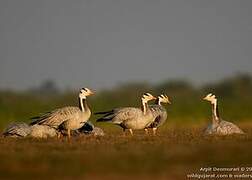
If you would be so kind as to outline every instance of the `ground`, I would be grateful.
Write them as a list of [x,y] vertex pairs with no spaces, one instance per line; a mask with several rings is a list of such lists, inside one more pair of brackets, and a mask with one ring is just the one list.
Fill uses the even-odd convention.
[[[0,138],[0,179],[49,179],[142,179],[187,179],[187,174],[198,173],[202,173],[199,168],[208,167],[252,167],[252,158],[251,154],[252,142],[252,125],[248,123],[238,124],[248,134],[240,136],[220,137],[204,137],[202,133],[202,125],[195,126],[183,125],[172,125],[160,128],[157,136],[147,136],[142,132],[136,132],[134,137],[127,136],[123,138],[120,128],[105,128],[106,136],[102,137],[95,137],[89,136],[74,138],[69,142],[65,139],[26,139]],[[252,172],[246,172],[251,174]]]

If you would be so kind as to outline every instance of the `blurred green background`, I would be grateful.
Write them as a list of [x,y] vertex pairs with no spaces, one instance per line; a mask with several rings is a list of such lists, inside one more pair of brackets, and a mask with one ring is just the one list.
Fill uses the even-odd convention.
[[[170,123],[176,123],[187,122],[196,124],[199,122],[206,121],[210,118],[211,110],[209,103],[202,101],[202,97],[211,92],[216,94],[219,99],[220,112],[223,119],[234,121],[248,121],[252,119],[252,77],[247,74],[241,74],[222,80],[218,82],[198,87],[193,86],[191,83],[184,80],[169,80],[157,84],[141,83],[133,82],[135,83],[122,84],[112,89],[98,91],[97,90],[95,96],[89,97],[88,102],[93,112],[108,110],[115,107],[130,106],[140,106],[140,96],[145,92],[150,92],[156,95],[163,93],[167,94],[170,98],[172,102],[172,105],[166,105]],[[9,90],[0,90],[0,128],[2,129],[7,126],[10,122],[18,121],[31,122],[30,118],[44,112],[65,106],[78,106],[78,94],[79,90],[72,90],[60,91],[57,86],[53,81],[48,80],[39,87],[22,92],[17,92]],[[93,115],[90,120],[95,123],[96,117]],[[103,126],[104,122],[99,125]]]

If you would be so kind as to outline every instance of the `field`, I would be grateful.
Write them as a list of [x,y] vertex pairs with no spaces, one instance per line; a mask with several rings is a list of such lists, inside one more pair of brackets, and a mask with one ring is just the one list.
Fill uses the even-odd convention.
[[[168,124],[160,129],[157,136],[147,136],[142,132],[136,132],[134,137],[127,136],[123,138],[120,128],[105,126],[106,137],[95,137],[89,136],[74,138],[69,142],[65,139],[50,139],[44,140],[40,139],[24,139],[0,138],[0,179],[45,179],[50,177],[50,179],[152,179],[188,179],[187,175],[193,173],[205,174],[199,169],[205,167],[252,167],[252,161],[251,151],[252,145],[252,128],[251,124],[245,122],[238,125],[248,133],[243,136],[217,137],[204,137],[201,130],[206,126],[206,122],[196,125],[189,123],[184,124],[180,123]],[[245,172],[248,174],[252,174],[252,172]],[[242,173],[238,171],[236,174]]]
[[[205,174],[212,174],[217,172],[202,172],[199,168],[210,167],[252,167],[252,158],[251,154],[252,144],[252,78],[247,76],[238,76],[205,86],[196,88],[183,81],[165,82],[156,85],[136,84],[126,84],[113,89],[99,92],[87,101],[94,112],[108,110],[115,107],[136,106],[141,106],[140,97],[145,92],[151,92],[156,95],[164,93],[171,97],[172,105],[165,105],[168,113],[168,121],[160,129],[157,136],[147,136],[141,131],[136,133],[134,137],[127,136],[123,137],[120,128],[104,123],[96,124],[104,129],[106,136],[98,137],[87,136],[74,138],[69,142],[65,139],[16,139],[0,137],[0,179],[96,179],[187,179],[192,173]],[[0,133],[10,123],[14,121],[30,122],[32,117],[57,108],[71,105],[75,106],[78,104],[77,97],[79,90],[62,92],[53,91],[47,88],[40,88],[39,90],[26,92],[0,91]],[[211,107],[209,103],[201,100],[208,92],[215,92],[218,98],[221,117],[226,120],[231,121],[240,126],[247,134],[243,136],[215,137],[204,137],[202,131],[206,127],[211,116]],[[252,175],[252,171],[248,172],[237,171],[230,174],[248,174]],[[95,122],[98,116],[92,115],[90,121]],[[223,175],[229,174],[231,172],[219,172]],[[213,179],[229,179],[225,177]]]

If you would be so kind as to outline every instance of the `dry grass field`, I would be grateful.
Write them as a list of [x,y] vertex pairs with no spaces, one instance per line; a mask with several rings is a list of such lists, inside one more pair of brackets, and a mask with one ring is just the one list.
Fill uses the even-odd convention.
[[142,132],[137,132],[134,137],[127,136],[123,137],[119,128],[104,127],[106,134],[104,137],[97,137],[87,136],[74,138],[69,142],[65,139],[27,139],[0,138],[0,179],[102,179],[187,179],[187,174],[196,173],[203,173],[198,170],[202,167],[248,167],[252,166],[252,158],[251,154],[252,144],[252,124],[248,123],[244,123],[238,125],[245,130],[247,134],[243,136],[215,137],[203,137],[202,130],[205,124],[197,125],[183,124],[171,125],[161,128],[157,136],[147,136]]

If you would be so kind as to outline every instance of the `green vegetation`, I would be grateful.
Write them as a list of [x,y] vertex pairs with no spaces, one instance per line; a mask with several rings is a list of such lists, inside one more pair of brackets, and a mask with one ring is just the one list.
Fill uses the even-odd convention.
[[[229,119],[233,121],[244,121],[252,119],[252,78],[247,75],[240,75],[226,79],[220,82],[203,86],[198,88],[194,87],[189,83],[185,81],[168,81],[156,85],[152,85],[145,83],[137,83],[125,84],[111,90],[104,90],[99,92],[94,96],[89,98],[89,104],[91,105],[93,112],[107,110],[114,107],[125,106],[140,106],[140,97],[145,91],[152,92],[156,95],[160,93],[166,93],[171,99],[173,105],[166,106],[168,111],[169,118],[171,122],[189,121],[195,123],[197,123],[210,117],[210,105],[206,102],[202,101],[203,96],[210,92],[214,92],[219,97],[220,111],[224,119]],[[24,92],[0,91],[0,128],[4,128],[9,123],[13,121],[24,121],[29,122],[31,117],[35,116],[41,113],[49,111],[53,109],[69,105],[78,105],[77,96],[79,91],[58,92],[51,81],[44,84],[39,88]],[[94,123],[95,118],[93,115],[91,119]]]

